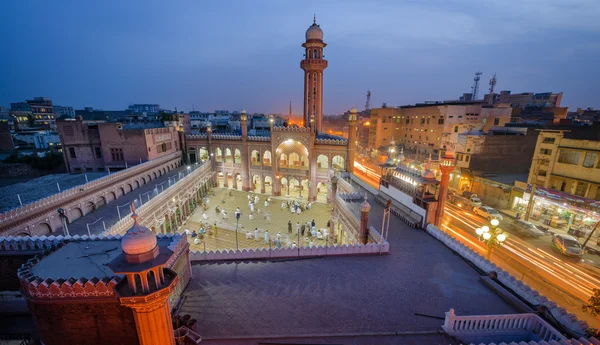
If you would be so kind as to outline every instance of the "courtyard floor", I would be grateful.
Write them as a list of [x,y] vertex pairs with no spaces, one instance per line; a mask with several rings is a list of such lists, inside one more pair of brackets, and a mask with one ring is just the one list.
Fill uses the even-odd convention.
[[[261,343],[255,338],[254,342],[218,341],[217,339],[237,337],[286,337],[312,335],[316,338],[325,335],[371,334],[381,332],[434,332],[440,329],[445,313],[453,307],[458,315],[508,314],[517,312],[482,283],[478,272],[444,245],[422,230],[412,229],[392,215],[390,222],[390,255],[335,257],[213,264],[207,263],[192,265],[193,277],[185,291],[180,314],[189,314],[198,321],[198,330],[207,344],[240,344]],[[368,224],[378,227],[382,220],[382,208],[370,198],[372,207]],[[420,343],[437,344],[448,344],[447,338]],[[416,343],[397,338],[395,343]],[[285,217],[280,223],[285,223],[289,217]]]
[[[272,197],[272,201],[269,206],[264,207],[264,202],[270,196],[251,193],[259,196],[259,203],[255,205],[254,220],[249,219],[250,209],[247,202],[249,193],[231,189],[219,188],[214,188],[215,196],[210,196],[208,202],[208,210],[203,210],[198,207],[179,229],[179,233],[186,230],[198,232],[203,225],[207,231],[216,221],[218,232],[212,235],[206,234],[200,243],[194,243],[194,238],[187,236],[192,250],[199,250],[236,249],[236,227],[235,210],[238,206],[242,214],[238,223],[237,241],[240,248],[275,248],[273,241],[279,232],[281,236],[281,246],[286,247],[294,242],[302,246],[308,246],[311,241],[315,246],[331,244],[328,238],[318,239],[314,237],[308,237],[309,230],[303,235],[298,236],[296,232],[296,221],[301,225],[314,220],[317,229],[326,228],[330,215],[330,206],[322,202],[316,202],[312,204],[310,210],[303,211],[300,215],[292,214],[288,208],[281,209],[282,201],[295,200],[299,202],[307,202],[301,199],[286,197]],[[228,213],[228,220],[215,211],[217,205]],[[255,227],[259,229],[259,240],[255,241],[254,232]],[[264,236],[266,230],[269,234],[270,243],[265,243]],[[292,221],[292,234],[288,233],[288,221]],[[266,213],[270,214],[270,222],[265,218]],[[251,238],[245,238],[248,232],[252,234]]]

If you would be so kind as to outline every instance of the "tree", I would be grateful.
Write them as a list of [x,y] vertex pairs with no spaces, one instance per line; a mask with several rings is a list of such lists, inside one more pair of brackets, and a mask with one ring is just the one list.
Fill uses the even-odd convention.
[[586,304],[582,306],[582,310],[585,312],[589,312],[592,316],[596,316],[600,315],[600,289],[598,289],[594,288],[591,296],[587,304]]

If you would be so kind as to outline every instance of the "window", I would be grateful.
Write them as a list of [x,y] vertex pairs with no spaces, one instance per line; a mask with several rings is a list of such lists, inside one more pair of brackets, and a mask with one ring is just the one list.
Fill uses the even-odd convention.
[[94,147],[95,157],[98,158],[102,158],[102,154],[101,149],[100,147]]
[[469,155],[465,155],[465,162],[469,162],[470,156]]
[[458,128],[460,127],[456,126],[455,125],[454,130],[455,133],[458,132]]
[[111,152],[112,160],[115,161],[122,161],[124,160],[123,153],[123,149],[121,148],[111,148]]
[[74,131],[72,126],[65,126],[63,127],[65,136],[72,136],[74,135]]
[[577,165],[579,161],[580,155],[580,151],[565,149],[561,149],[559,153],[559,157],[558,162],[562,163],[569,164]]
[[598,153],[596,152],[587,152],[585,156],[585,158],[583,164],[584,167],[593,168],[594,166],[594,164],[598,156]]
[[93,172],[93,168],[86,168],[86,172]]
[[75,148],[70,147],[69,150],[70,157],[74,159],[76,158],[76,153],[74,149]]
[[578,183],[577,181],[577,186],[576,188],[575,195],[583,197],[585,197],[586,191],[587,193],[588,183],[583,182],[579,181]]
[[444,124],[444,120],[445,119],[442,118],[438,119],[438,124]]
[[543,138],[543,143],[545,143],[554,144],[555,140],[555,138],[553,137],[547,137]]
[[499,118],[495,118],[494,120],[494,124],[495,126],[499,125],[500,118],[499,120]]
[[541,150],[540,148],[540,154],[549,155],[553,154],[552,153],[552,150],[550,149],[546,149],[542,148]]
[[547,171],[543,170],[539,170],[538,175],[539,176],[545,176],[543,177],[547,176]]
[[420,121],[420,124],[424,124],[425,123],[425,119],[422,118]]

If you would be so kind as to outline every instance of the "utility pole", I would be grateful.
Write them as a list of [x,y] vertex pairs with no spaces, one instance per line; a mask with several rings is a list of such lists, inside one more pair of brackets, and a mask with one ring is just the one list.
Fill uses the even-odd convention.
[[584,242],[582,246],[582,250],[586,251],[585,250],[585,248],[587,244],[591,237],[598,228],[600,224],[600,222],[599,220],[596,224],[596,225],[592,231],[590,233]]
[[531,189],[529,201],[527,205],[524,220],[528,221],[532,211],[534,205],[534,201],[536,186],[535,182],[537,182],[537,178],[539,173],[540,162],[540,158],[534,159],[536,162],[533,175],[534,177],[531,184],[532,188]]

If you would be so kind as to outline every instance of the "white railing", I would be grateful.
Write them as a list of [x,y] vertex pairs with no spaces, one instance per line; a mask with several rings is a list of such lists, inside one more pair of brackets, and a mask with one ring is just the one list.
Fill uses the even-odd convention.
[[193,140],[198,140],[207,139],[208,137],[208,135],[206,134],[188,134],[187,136],[186,134],[186,139]]
[[248,136],[248,140],[251,141],[262,141],[266,142],[270,141],[270,137],[268,136]]
[[386,242],[382,245],[378,243],[339,245],[287,248],[263,248],[234,250],[200,251],[190,251],[190,261],[219,261],[238,260],[259,259],[282,258],[307,257],[331,256],[358,255],[389,253],[389,243]]
[[336,145],[347,145],[348,142],[347,139],[331,139],[321,138],[317,138],[316,141],[317,144]]
[[238,141],[242,139],[241,135],[220,134],[219,134],[214,134],[210,137],[213,139],[220,140],[234,140]]
[[522,314],[488,315],[466,316],[459,316],[455,315],[454,310],[450,309],[446,314],[445,321],[443,327],[444,331],[449,335],[457,338],[462,341],[461,336],[469,338],[469,343],[474,338],[480,337],[483,339],[493,337],[495,333],[503,332],[507,333],[511,332],[516,333],[520,331],[528,335],[526,339],[537,338],[537,341],[556,341],[567,340],[563,335],[536,314],[528,313]]
[[81,185],[76,186],[61,192],[33,202],[27,204],[0,214],[0,223],[19,218],[32,212],[36,212],[42,208],[52,205],[56,205],[63,202],[67,199],[83,192],[88,192],[91,190],[112,184],[116,181],[133,176],[152,167],[160,165],[168,161],[182,157],[180,151],[149,161],[136,165],[132,167],[106,176]]
[[338,194],[335,201],[336,205],[335,209],[338,215],[342,219],[342,223],[348,226],[351,233],[357,238],[360,233],[360,225],[359,220],[346,203]]
[[308,127],[288,127],[278,126],[274,126],[273,129],[273,131],[285,132],[298,132],[307,133],[311,131],[312,130]]
[[[155,197],[138,208],[137,208],[136,213],[141,220],[140,223],[147,226],[154,224],[154,218],[150,211],[157,205],[164,205],[182,190],[186,191],[191,188],[198,178],[212,169],[210,161],[209,161],[187,174],[187,175],[171,185]],[[112,225],[109,229],[105,231],[104,235],[112,235],[123,234],[134,224],[130,213]]]
[[352,185],[339,175],[337,175],[338,179],[337,180],[338,186],[338,190],[339,192],[343,192],[350,193],[355,192],[355,188]]

